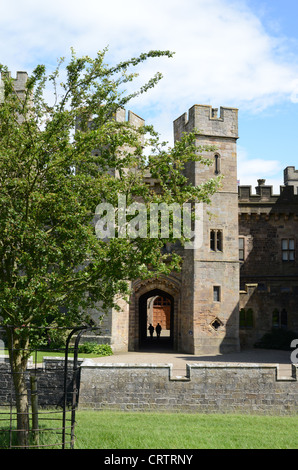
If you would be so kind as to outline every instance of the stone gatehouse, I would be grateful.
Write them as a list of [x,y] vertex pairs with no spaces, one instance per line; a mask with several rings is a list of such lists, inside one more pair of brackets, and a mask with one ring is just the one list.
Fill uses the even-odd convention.
[[[294,167],[287,167],[284,172],[284,182],[279,194],[272,194],[272,186],[267,186],[265,180],[258,180],[255,194],[249,186],[238,186],[237,178],[238,109],[223,107],[219,110],[206,105],[194,105],[189,111],[176,119],[173,126],[175,142],[181,138],[182,133],[198,129],[196,140],[198,146],[211,145],[217,147],[213,154],[208,151],[207,157],[213,159],[213,165],[205,166],[197,162],[190,162],[186,169],[186,175],[192,184],[197,185],[219,174],[223,176],[223,185],[212,197],[210,206],[204,204],[201,210],[201,243],[193,249],[184,250],[182,270],[169,276],[145,281],[136,280],[131,283],[131,296],[129,302],[119,299],[120,311],[112,309],[102,322],[102,336],[99,340],[110,343],[114,351],[133,351],[148,347],[151,340],[148,327],[160,323],[162,328],[159,342],[176,351],[194,354],[213,354],[239,350],[244,347],[252,347],[264,334],[274,328],[280,328],[298,331],[298,272],[297,268],[298,172]],[[27,78],[26,72],[18,72],[15,81],[15,91],[21,95]],[[135,126],[142,126],[145,121],[130,111],[127,119]],[[126,120],[126,112],[120,109],[115,119]],[[96,310],[91,313],[96,322],[100,313]],[[148,178],[148,184],[155,186],[157,182]],[[154,331],[153,342],[158,340]]]
[[161,341],[175,351],[197,354],[214,354],[235,351],[245,347],[252,347],[264,334],[274,328],[285,328],[298,331],[298,281],[296,248],[297,242],[298,200],[298,171],[293,167],[285,168],[284,183],[278,195],[272,194],[272,187],[265,184],[265,180],[258,180],[255,194],[249,186],[238,186],[237,179],[238,110],[229,108],[214,109],[210,106],[194,105],[188,112],[174,121],[174,140],[180,139],[182,133],[198,129],[197,145],[214,145],[216,149],[212,156],[214,163],[210,168],[195,162],[189,163],[186,172],[194,186],[219,173],[224,176],[222,188],[212,197],[211,205],[202,207],[202,243],[194,250],[184,250],[182,271],[166,277],[144,281],[135,280],[131,285],[131,296],[129,304],[122,303],[122,312],[113,311],[104,319],[103,334],[115,351],[139,350],[150,345],[148,327],[151,322],[155,328],[158,317],[162,327]]

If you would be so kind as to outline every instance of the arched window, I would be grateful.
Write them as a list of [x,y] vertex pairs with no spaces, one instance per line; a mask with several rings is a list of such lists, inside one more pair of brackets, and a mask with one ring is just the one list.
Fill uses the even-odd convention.
[[281,310],[281,313],[277,308],[273,310],[272,315],[272,327],[275,328],[287,328],[288,322],[287,315],[287,311],[284,309]]
[[239,327],[242,328],[253,328],[254,324],[253,313],[253,309],[251,308],[246,309],[242,308],[239,313]]
[[210,230],[210,250],[213,251],[223,251],[223,235],[221,230]]
[[287,312],[284,308],[281,312],[280,319],[280,327],[283,328],[287,328]]

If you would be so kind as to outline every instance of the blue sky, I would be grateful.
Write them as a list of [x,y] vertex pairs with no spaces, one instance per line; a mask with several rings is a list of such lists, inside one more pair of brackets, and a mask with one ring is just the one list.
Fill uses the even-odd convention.
[[172,142],[172,122],[194,104],[208,104],[214,107],[229,106],[239,108],[238,175],[241,184],[250,184],[254,189],[257,178],[265,178],[268,184],[272,184],[276,193],[283,182],[283,169],[287,166],[297,166],[298,151],[296,147],[298,118],[298,0],[182,0],[124,0],[71,0],[1,0],[0,31],[0,62],[7,65],[14,76],[17,70],[26,70],[30,73],[36,64],[43,63],[51,70],[60,56],[69,56],[70,47],[74,47],[78,54],[94,56],[98,50],[109,47],[107,60],[117,62],[151,49],[169,49],[176,52],[174,58],[151,61],[140,68],[140,81],[160,70],[164,77],[157,87],[131,104],[131,109],[143,117],[147,123],[152,123],[164,139]]

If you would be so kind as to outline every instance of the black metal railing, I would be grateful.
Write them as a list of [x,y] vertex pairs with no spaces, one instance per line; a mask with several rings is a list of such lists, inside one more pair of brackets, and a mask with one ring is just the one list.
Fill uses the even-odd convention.
[[[72,329],[64,330],[65,343],[50,349],[51,356],[55,352],[59,357],[46,357],[49,348],[37,348],[23,347],[20,341],[15,341],[15,334],[22,338],[22,328],[16,328],[12,326],[0,326],[0,449],[7,448],[74,448],[76,438],[75,433],[75,417],[78,404],[80,381],[80,362],[78,357],[79,343],[83,333],[98,329],[94,327],[84,326],[76,327]],[[38,336],[49,332],[49,328],[30,327],[30,333]],[[26,356],[26,367],[19,367],[18,362]],[[42,355],[46,358],[39,359]],[[57,328],[51,330],[57,332]],[[23,406],[19,407],[22,401]]]

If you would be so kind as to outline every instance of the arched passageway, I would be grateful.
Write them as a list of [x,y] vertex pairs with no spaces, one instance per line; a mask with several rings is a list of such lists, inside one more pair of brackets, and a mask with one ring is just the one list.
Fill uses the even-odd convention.
[[[159,289],[154,289],[142,295],[139,299],[139,350],[146,350],[173,349],[174,319],[174,298],[168,293]],[[154,331],[151,335],[149,328],[150,324],[154,327]],[[160,325],[161,330],[159,335],[157,325]]]

